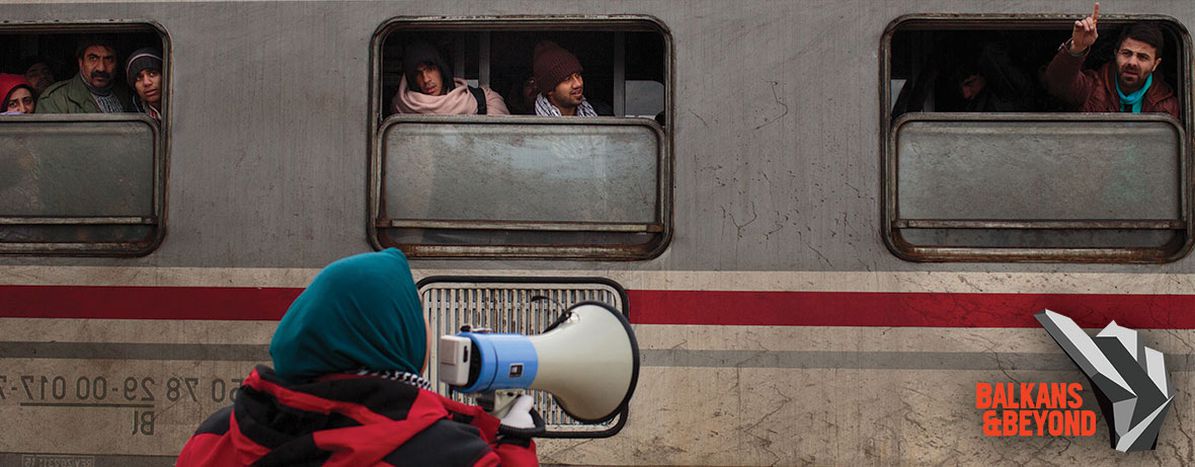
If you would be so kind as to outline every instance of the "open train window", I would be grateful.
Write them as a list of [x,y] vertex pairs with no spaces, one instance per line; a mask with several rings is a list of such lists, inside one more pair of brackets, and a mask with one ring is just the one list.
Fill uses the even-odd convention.
[[[0,251],[0,254],[38,255],[131,256],[148,254],[160,244],[163,234],[163,199],[167,126],[169,41],[163,29],[151,24],[106,22],[102,24],[8,23],[0,26],[0,83],[6,96],[30,94],[29,100],[0,116]],[[130,54],[133,58],[132,71],[144,79],[140,86],[127,80]],[[139,86],[146,99],[137,98]]]
[[[1112,59],[1120,29],[1142,20],[1158,25],[1165,36],[1161,65],[1153,74],[1172,88],[1177,96],[1180,120],[1167,113],[1082,113],[1048,93],[1043,80],[1046,67],[1069,35],[1077,15],[936,15],[900,17],[889,25],[883,38],[881,54],[881,118],[884,177],[884,235],[888,248],[903,259],[921,261],[1166,262],[1183,257],[1192,245],[1190,192],[1191,76],[1190,37],[1180,24],[1168,17],[1100,15],[1100,36],[1087,55],[1085,68],[1095,68]],[[988,76],[983,97],[966,82],[976,76]]]
[[[372,50],[370,236],[376,248],[396,246],[415,257],[518,257],[600,259],[646,259],[661,253],[671,236],[671,150],[668,117],[671,107],[671,37],[660,23],[644,17],[560,18],[393,19],[375,33]],[[542,60],[538,79],[552,77],[563,85],[574,82],[570,72],[580,65],[583,85],[575,116],[562,117],[535,110],[542,100],[554,104],[551,86],[537,84],[535,60]],[[419,106],[426,93],[411,90],[424,84],[449,105]],[[430,64],[443,75],[437,83],[412,74]],[[555,111],[567,114],[564,103]],[[486,115],[475,114],[484,105]]]

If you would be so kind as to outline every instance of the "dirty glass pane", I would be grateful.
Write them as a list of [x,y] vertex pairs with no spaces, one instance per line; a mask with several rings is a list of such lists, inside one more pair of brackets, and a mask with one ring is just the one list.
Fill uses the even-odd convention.
[[156,128],[142,118],[117,115],[32,115],[0,118],[0,198],[0,217],[8,220],[0,226],[0,251],[23,253],[99,253],[142,252],[157,234],[155,143]]
[[386,127],[383,137],[383,214],[391,219],[481,221],[616,223],[647,224],[657,222],[658,184],[660,141],[653,127],[646,125],[567,123],[560,120],[524,119],[528,123],[492,122],[442,123],[402,122]]
[[63,122],[27,121],[5,119],[0,121],[0,183],[0,217],[94,217],[153,216],[154,160],[153,128],[141,121]]
[[[952,248],[1011,248],[1034,249],[1042,256],[1050,249],[1132,249],[1152,258],[1177,250],[1184,242],[1182,133],[1173,121],[1156,116],[1071,115],[1054,117],[967,115],[954,119],[913,115],[895,130],[895,199],[897,234],[902,242],[918,246]],[[903,221],[915,223],[903,229]],[[1002,221],[1024,224],[998,224]],[[987,226],[983,221],[998,221]]]
[[1181,218],[1180,137],[1176,127],[1163,121],[917,121],[900,126],[897,138],[897,205],[900,219],[1083,220],[1164,220]]

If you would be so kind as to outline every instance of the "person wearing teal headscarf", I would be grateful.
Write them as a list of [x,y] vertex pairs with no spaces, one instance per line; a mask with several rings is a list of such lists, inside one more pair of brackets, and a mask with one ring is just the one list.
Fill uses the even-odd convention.
[[326,374],[362,370],[392,374],[402,373],[418,375],[424,367],[427,351],[427,333],[418,294],[405,256],[395,248],[379,252],[356,255],[332,263],[317,275],[311,284],[292,304],[282,319],[271,341],[270,350],[276,374],[288,382],[299,382],[312,379]]
[[[460,403],[434,393],[419,373],[427,365],[428,335],[417,289],[404,254],[394,249],[342,258],[323,269],[289,307],[271,340],[270,351],[275,369],[259,365],[244,381],[233,404],[209,417],[188,441],[175,464],[179,467],[219,465],[446,465],[538,465],[534,443],[530,437],[543,432],[543,419],[530,414],[530,396],[525,396],[527,412],[496,419],[481,408]],[[519,425],[525,417],[536,426]]]

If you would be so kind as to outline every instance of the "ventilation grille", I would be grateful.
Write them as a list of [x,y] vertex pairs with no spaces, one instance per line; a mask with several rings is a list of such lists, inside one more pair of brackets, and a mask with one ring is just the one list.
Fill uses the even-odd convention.
[[[476,328],[488,328],[495,332],[506,333],[539,334],[567,309],[578,302],[593,301],[605,303],[626,314],[624,292],[617,285],[604,280],[578,281],[572,279],[559,281],[537,278],[532,282],[501,278],[470,279],[431,277],[420,282],[420,293],[425,315],[435,342],[441,335],[457,333],[464,324]],[[626,412],[603,424],[585,424],[572,419],[561,409],[550,394],[540,391],[528,391],[536,400],[535,407],[545,420],[547,431],[546,437],[602,437],[611,435],[620,429]],[[429,349],[428,377],[437,393],[474,405],[474,398],[450,391],[447,385],[439,382],[436,366],[438,346],[434,343]]]

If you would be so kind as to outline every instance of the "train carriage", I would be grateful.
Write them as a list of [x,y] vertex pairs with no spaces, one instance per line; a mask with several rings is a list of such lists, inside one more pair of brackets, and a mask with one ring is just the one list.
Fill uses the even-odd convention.
[[[629,316],[638,337],[643,365],[629,411],[607,426],[560,428],[583,433],[540,441],[540,461],[559,464],[736,465],[951,463],[1183,463],[1195,458],[1190,395],[1195,273],[1191,250],[1192,25],[1195,15],[1188,2],[1127,0],[1104,6],[1104,42],[1130,21],[1157,20],[1167,35],[1162,75],[1180,96],[1181,117],[1057,112],[945,113],[917,94],[938,44],[994,31],[1021,38],[1018,60],[1053,52],[1089,4],[1072,2],[854,1],[510,1],[479,2],[0,2],[0,52],[14,56],[63,52],[81,34],[114,34],[130,45],[151,42],[164,50],[165,116],[160,123],[136,114],[0,116],[0,361],[0,465],[169,465],[200,420],[235,397],[237,384],[256,364],[269,363],[268,342],[278,318],[321,267],[342,256],[390,246],[408,252],[429,314],[517,321],[583,299],[609,300]],[[1166,353],[1177,396],[1154,451],[1125,455],[1108,448],[1102,420],[1094,437],[988,437],[975,404],[976,382],[1087,382],[1032,317],[1044,307],[1067,314],[1089,329],[1115,321],[1143,331],[1145,343]],[[533,43],[544,36],[574,49],[586,66],[587,95],[610,104],[611,115],[585,121],[530,117],[411,117],[389,112],[403,42],[426,37],[448,50],[460,77],[504,93],[520,82]]]

